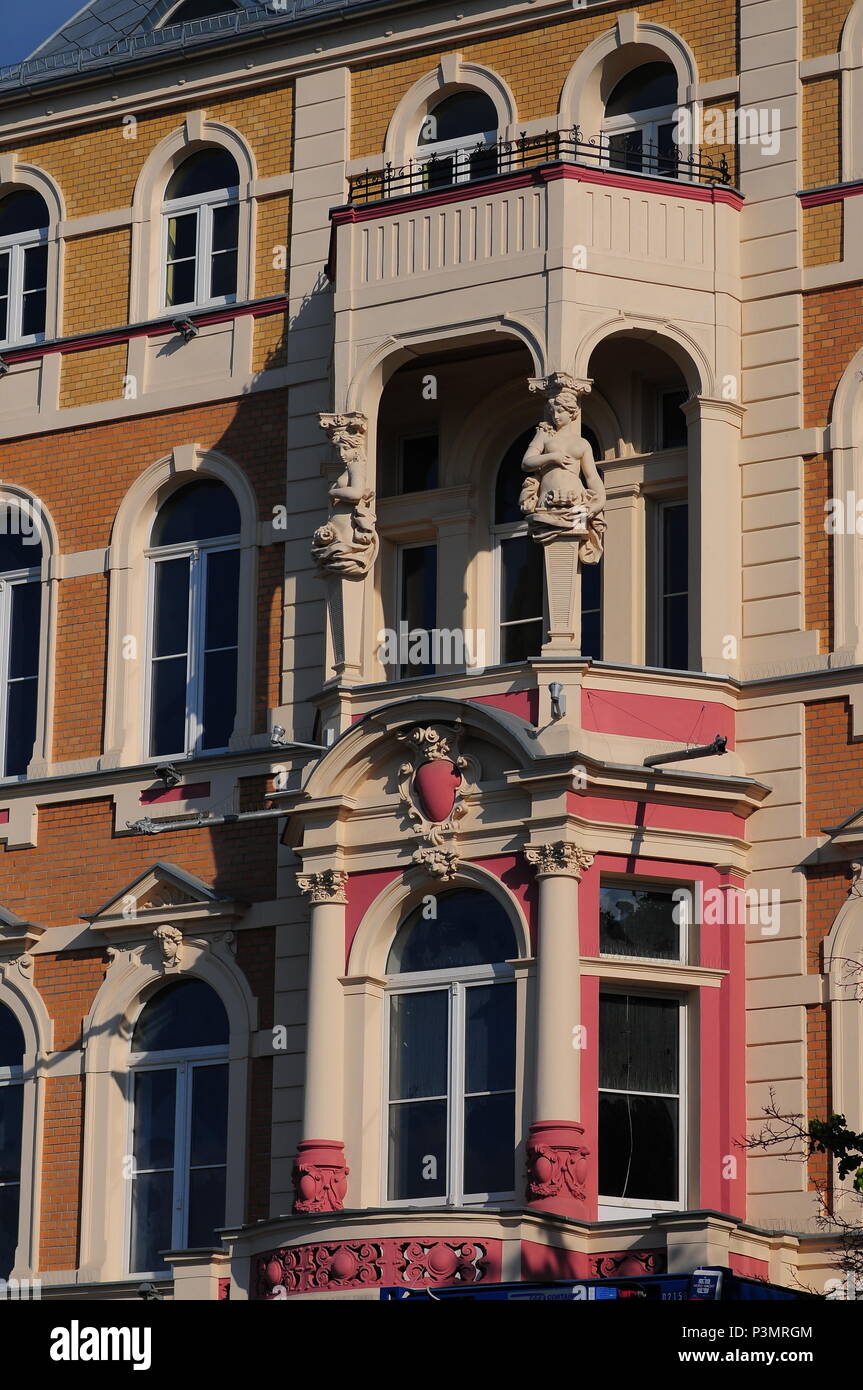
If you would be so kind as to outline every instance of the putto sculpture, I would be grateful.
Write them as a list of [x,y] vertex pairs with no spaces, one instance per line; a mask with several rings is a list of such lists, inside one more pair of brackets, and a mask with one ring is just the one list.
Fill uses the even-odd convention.
[[360,411],[340,414],[321,414],[320,422],[344,465],[343,470],[329,490],[330,515],[327,522],[315,532],[312,545],[313,558],[323,571],[348,578],[362,579],[370,570],[376,557],[379,543],[375,527],[374,490],[368,481],[366,446],[367,418]]
[[606,492],[589,443],[580,432],[580,395],[590,388],[561,372],[546,378],[530,381],[530,390],[543,392],[547,397],[545,417],[540,423],[523,459],[522,468],[527,474],[519,499],[522,512],[527,517],[529,532],[538,543],[545,545],[562,539],[577,540],[579,558],[582,563],[597,564],[602,557]]

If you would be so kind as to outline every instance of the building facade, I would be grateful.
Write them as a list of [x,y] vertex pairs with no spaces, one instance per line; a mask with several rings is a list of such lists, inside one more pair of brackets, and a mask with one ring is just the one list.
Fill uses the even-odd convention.
[[379,1288],[683,1271],[705,1264],[820,1290],[834,1271],[835,1241],[819,1222],[825,1197],[850,1211],[826,1164],[745,1145],[767,1108],[863,1125],[863,1034],[854,968],[863,950],[863,586],[857,502],[863,487],[863,90],[863,0],[466,0],[458,14],[434,0],[331,4],[326,0],[93,0],[22,65],[0,72],[0,1278],[40,1281],[43,1298],[135,1298],[146,1281],[173,1298],[378,1297]]

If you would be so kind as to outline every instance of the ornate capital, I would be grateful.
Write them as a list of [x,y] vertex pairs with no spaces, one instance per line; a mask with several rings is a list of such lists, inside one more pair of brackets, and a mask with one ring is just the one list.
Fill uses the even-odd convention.
[[590,393],[593,383],[591,379],[581,378],[576,378],[566,372],[554,372],[544,378],[528,378],[528,389],[533,393],[542,393],[549,401],[564,391],[570,391],[579,397]]
[[583,872],[591,867],[595,855],[571,843],[563,841],[536,846],[526,847],[525,854],[527,861],[536,868],[537,877],[561,875],[571,876],[580,881]]
[[345,892],[348,876],[345,871],[333,869],[328,869],[318,872],[297,874],[297,884],[312,904],[321,903],[346,903]]
[[343,469],[329,491],[330,514],[328,521],[314,533],[311,554],[323,572],[360,580],[369,572],[377,554],[379,543],[375,527],[374,488],[368,477],[366,442],[368,424],[367,417],[358,411],[339,414],[320,414],[320,423],[340,458]]

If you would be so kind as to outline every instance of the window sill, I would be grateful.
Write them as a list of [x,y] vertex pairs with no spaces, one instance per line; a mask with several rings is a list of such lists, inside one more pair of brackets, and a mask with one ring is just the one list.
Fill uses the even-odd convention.
[[639,958],[581,957],[581,973],[604,980],[646,984],[671,985],[678,988],[720,988],[730,972],[726,970],[661,960],[652,961]]

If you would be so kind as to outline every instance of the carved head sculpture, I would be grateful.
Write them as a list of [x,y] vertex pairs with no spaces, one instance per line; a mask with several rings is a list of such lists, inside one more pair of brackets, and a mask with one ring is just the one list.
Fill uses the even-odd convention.
[[549,398],[546,410],[546,418],[556,431],[561,429],[579,416],[581,408],[578,394],[572,388],[564,387]]

